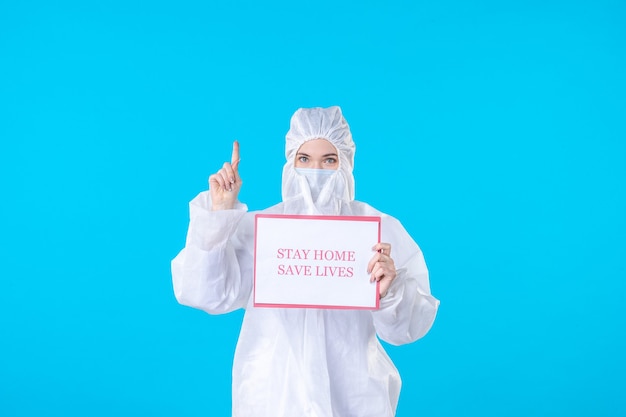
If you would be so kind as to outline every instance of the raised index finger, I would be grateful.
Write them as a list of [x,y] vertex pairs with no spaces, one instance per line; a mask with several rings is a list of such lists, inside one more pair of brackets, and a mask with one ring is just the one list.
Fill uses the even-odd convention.
[[238,141],[234,140],[233,145],[231,160],[231,165],[235,171],[238,167],[238,164],[240,160],[239,149],[239,145]]

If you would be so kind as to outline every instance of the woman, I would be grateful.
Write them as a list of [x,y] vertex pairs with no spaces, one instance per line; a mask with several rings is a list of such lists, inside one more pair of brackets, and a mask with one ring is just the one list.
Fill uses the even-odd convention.
[[244,307],[245,313],[233,363],[233,416],[276,417],[316,416],[323,417],[373,417],[394,416],[400,392],[401,381],[397,370],[376,337],[395,345],[410,343],[425,335],[432,325],[440,302],[430,294],[428,272],[420,249],[397,220],[362,202],[355,201],[353,170],[355,147],[348,125],[338,106],[326,108],[298,109],[292,117],[290,128],[286,136],[286,163],[283,170],[282,202],[261,212],[279,214],[310,214],[364,216],[382,216],[381,241],[373,246],[373,255],[368,265],[371,281],[379,280],[380,308],[374,311],[354,310],[281,308],[255,308],[252,301],[253,269],[254,213],[236,199],[243,182],[239,175],[239,144],[234,142],[231,162],[209,177],[209,192],[200,193],[190,204],[190,223],[185,247],[172,262],[173,281],[176,298],[182,304],[201,309],[211,314],[221,314]]

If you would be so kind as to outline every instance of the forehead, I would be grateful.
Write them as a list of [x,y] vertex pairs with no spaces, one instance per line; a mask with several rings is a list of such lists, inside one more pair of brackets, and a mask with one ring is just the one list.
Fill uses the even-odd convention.
[[337,154],[337,151],[335,147],[332,143],[325,139],[312,139],[302,144],[298,150],[298,153],[305,153],[309,155],[316,155]]

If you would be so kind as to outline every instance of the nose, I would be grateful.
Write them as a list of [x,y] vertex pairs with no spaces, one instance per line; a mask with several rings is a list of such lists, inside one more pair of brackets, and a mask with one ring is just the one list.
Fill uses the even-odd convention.
[[313,168],[316,169],[323,169],[323,165],[321,161],[316,161],[314,164]]

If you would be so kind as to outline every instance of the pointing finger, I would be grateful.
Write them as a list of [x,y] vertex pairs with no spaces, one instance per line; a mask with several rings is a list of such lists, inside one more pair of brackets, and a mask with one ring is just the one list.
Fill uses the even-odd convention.
[[231,160],[231,164],[233,168],[233,170],[237,171],[240,158],[239,149],[239,145],[238,141],[234,140],[233,145]]

